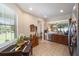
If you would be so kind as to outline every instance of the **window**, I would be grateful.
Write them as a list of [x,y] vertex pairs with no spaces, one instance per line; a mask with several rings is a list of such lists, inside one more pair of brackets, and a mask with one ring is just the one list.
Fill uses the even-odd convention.
[[58,25],[57,28],[58,26],[58,31],[61,32],[67,32],[68,30],[68,23],[63,23],[65,24],[58,24]]
[[2,4],[0,4],[0,44],[1,44],[8,41],[13,40],[16,38],[16,33],[17,35],[16,30],[16,16],[15,12],[11,10],[11,9],[6,6]]

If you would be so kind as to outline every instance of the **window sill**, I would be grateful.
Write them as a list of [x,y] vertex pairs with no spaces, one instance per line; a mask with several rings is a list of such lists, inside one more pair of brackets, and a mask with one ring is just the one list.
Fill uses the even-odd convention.
[[0,44],[0,51],[2,51],[9,47],[10,46],[16,43],[16,40],[11,40],[13,41],[10,41]]

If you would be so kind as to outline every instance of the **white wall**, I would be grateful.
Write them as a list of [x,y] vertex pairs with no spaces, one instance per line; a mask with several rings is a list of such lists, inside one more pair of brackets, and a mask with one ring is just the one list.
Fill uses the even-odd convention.
[[69,19],[72,15],[72,13],[70,14],[70,13],[62,16],[59,16],[54,18],[48,19],[49,21],[47,22],[58,21],[65,20]]
[[[31,15],[24,13],[23,14],[23,19],[24,17],[23,23],[24,27],[23,25],[24,29],[24,34],[28,36],[30,35],[30,24],[34,24],[35,25],[39,28],[38,20],[39,22],[40,20],[42,27],[42,33],[44,29],[44,20],[37,17],[35,17]],[[39,34],[39,30],[38,28],[38,32]]]
[[48,24],[58,24],[56,23],[60,24],[63,23],[61,24],[66,23],[68,23],[69,18],[67,19],[66,19],[58,21],[57,20],[55,21],[48,22]]

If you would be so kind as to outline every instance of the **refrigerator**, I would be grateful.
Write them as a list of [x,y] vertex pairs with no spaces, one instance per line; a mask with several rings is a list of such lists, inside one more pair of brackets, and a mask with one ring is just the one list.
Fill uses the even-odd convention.
[[[78,20],[79,16],[78,18],[79,10],[78,12],[79,8],[79,4],[77,3],[75,4],[76,8],[77,9],[73,10],[73,15],[75,16],[72,16],[72,18],[73,20],[71,21],[71,25],[69,22],[69,27],[68,31],[69,29],[68,36],[68,45],[69,51],[71,56],[75,56],[79,55],[79,46],[78,48],[79,42],[79,38],[78,40],[79,36],[79,20],[78,22],[79,18]],[[73,22],[74,19],[76,20],[74,21]],[[73,17],[74,17],[74,18],[73,18]]]
[[70,24],[69,25],[68,39],[68,45],[69,51],[71,56],[73,56],[76,50],[77,46],[77,27],[75,22],[74,22]]

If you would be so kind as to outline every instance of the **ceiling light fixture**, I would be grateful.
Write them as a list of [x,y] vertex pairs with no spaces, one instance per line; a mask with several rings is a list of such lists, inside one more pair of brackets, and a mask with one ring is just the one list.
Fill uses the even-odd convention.
[[47,18],[47,16],[44,16],[44,18]]
[[32,10],[32,8],[29,8],[29,10]]
[[73,9],[74,11],[76,8],[76,6],[74,6]]
[[65,11],[61,10],[59,11],[62,13]]

